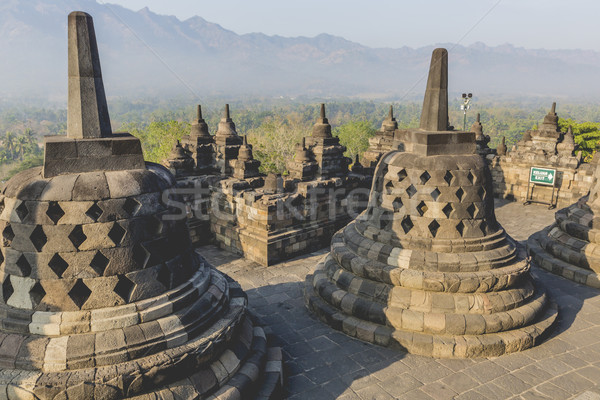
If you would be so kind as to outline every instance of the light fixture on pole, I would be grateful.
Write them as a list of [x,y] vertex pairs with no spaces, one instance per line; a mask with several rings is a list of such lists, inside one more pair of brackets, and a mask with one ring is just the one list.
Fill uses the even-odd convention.
[[462,96],[463,100],[463,104],[461,106],[461,111],[462,109],[464,114],[463,131],[466,131],[466,118],[467,112],[470,108],[470,104],[472,97],[472,93],[463,93]]

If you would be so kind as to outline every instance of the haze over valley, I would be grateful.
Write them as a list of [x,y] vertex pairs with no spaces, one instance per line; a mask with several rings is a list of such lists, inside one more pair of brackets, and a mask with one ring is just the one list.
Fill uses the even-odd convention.
[[397,38],[397,48],[371,48],[325,32],[315,37],[283,37],[254,33],[239,35],[199,16],[184,20],[154,13],[147,8],[135,11],[116,5],[104,5],[92,0],[8,0],[0,4],[0,57],[5,61],[0,64],[0,95],[6,101],[23,99],[62,102],[66,97],[67,35],[66,31],[67,15],[72,10],[82,10],[94,15],[107,96],[133,99],[147,97],[173,98],[246,97],[332,98],[347,97],[369,99],[418,100],[425,85],[425,77],[432,48],[441,46],[448,47],[450,55],[450,93],[470,91],[486,98],[548,97],[581,101],[597,99],[600,91],[600,53],[592,50],[560,50],[526,49],[508,44],[491,47],[479,42],[466,46],[441,42],[418,48],[404,47],[402,38]]

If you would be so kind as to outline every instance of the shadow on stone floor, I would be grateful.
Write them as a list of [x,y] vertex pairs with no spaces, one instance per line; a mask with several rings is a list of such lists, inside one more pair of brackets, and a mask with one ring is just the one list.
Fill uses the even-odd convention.
[[[290,260],[277,266],[264,267],[233,254],[220,250],[215,246],[207,246],[200,249],[214,267],[226,273],[241,284],[248,297],[250,310],[259,324],[264,327],[271,343],[282,347],[284,370],[284,395],[289,399],[357,399],[357,392],[373,390],[374,383],[379,381],[373,376],[405,357],[407,353],[397,350],[384,348],[360,341],[334,330],[309,313],[304,303],[304,277],[327,251],[326,249]],[[314,264],[306,265],[306,258],[314,260]],[[272,283],[280,280],[288,280],[280,283]]]
[[[539,267],[532,265],[531,272],[535,280],[543,284],[552,300],[558,305],[559,313],[555,327],[545,341],[558,336],[562,333],[569,329],[582,309],[586,300],[593,298],[600,295],[600,290],[583,285],[553,274]],[[518,241],[518,255],[520,259],[527,257],[527,239]]]
[[495,197],[494,198],[494,205],[495,209],[498,209],[508,204],[513,203],[513,200]]
[[[545,285],[553,300],[559,305],[560,311],[557,326],[540,345],[523,352],[485,360],[437,360],[420,357],[364,343],[333,330],[312,316],[305,307],[302,293],[305,275],[312,270],[327,250],[303,256],[275,266],[265,268],[212,246],[206,246],[200,250],[214,266],[229,274],[241,283],[249,297],[250,308],[284,349],[285,389],[291,399],[415,398],[412,393],[423,394],[420,388],[411,391],[411,382],[401,379],[409,373],[424,383],[423,390],[430,394],[442,388],[439,381],[428,384],[421,379],[434,367],[447,366],[456,372],[441,381],[446,388],[480,375],[488,376],[497,386],[482,381],[481,385],[473,383],[474,388],[455,388],[459,398],[503,398],[498,385],[506,380],[522,379],[521,386],[511,387],[513,394],[521,393],[525,399],[543,393],[541,397],[567,399],[588,389],[600,379],[600,363],[598,359],[600,342],[600,291],[557,276],[536,267],[532,268],[533,276]],[[554,221],[554,210],[535,205],[524,207],[519,203],[496,199],[497,218],[511,236],[519,242],[519,257],[525,257],[524,241],[533,233]],[[430,392],[426,390],[433,385],[438,385]],[[532,371],[540,376],[531,376]],[[397,392],[398,396],[389,396]]]
[[[211,263],[240,282],[248,295],[251,310],[283,350],[285,379],[284,388],[289,399],[327,399],[394,398],[411,399],[420,397],[430,399],[424,393],[439,394],[433,398],[452,398],[458,393],[460,399],[487,398],[488,394],[508,393],[489,383],[473,383],[473,377],[484,375],[498,384],[519,377],[528,382],[512,388],[513,394],[535,394],[535,385],[550,398],[566,399],[572,397],[548,381],[572,388],[573,395],[589,388],[585,385],[573,383],[572,379],[582,379],[573,370],[579,368],[586,372],[585,376],[596,383],[595,374],[600,372],[596,349],[600,334],[600,292],[535,268],[531,272],[542,282],[562,309],[556,328],[540,345],[526,351],[493,359],[467,360],[439,360],[416,356],[364,343],[333,330],[312,316],[305,307],[303,297],[304,277],[324,255],[325,251],[310,254],[273,267],[267,268],[207,245],[201,251]],[[443,372],[449,375],[437,382],[428,383],[427,379]],[[472,382],[473,388],[461,388],[464,379]],[[523,375],[515,370],[531,364],[522,370],[529,371]],[[531,370],[539,372],[539,377],[530,377]],[[449,386],[454,388],[456,393],[447,391]],[[448,372],[447,367],[456,372]]]
[[403,358],[406,353],[398,350],[384,348],[356,340],[332,329],[311,315],[305,307],[302,294],[304,282],[290,282],[251,289],[246,291],[249,299],[250,309],[272,338],[274,343],[282,347],[284,358],[284,389],[289,399],[322,399],[337,398],[350,387],[354,390],[358,390],[371,384],[372,374]]
[[[551,338],[558,337],[570,328],[575,321],[577,316],[580,312],[593,313],[600,311],[597,306],[590,306],[590,309],[586,308],[586,301],[595,298],[600,294],[600,290],[576,283],[570,280],[561,277],[535,266],[531,268],[535,279],[544,285],[551,298],[559,307],[559,314],[557,324],[547,340]],[[598,319],[600,322],[600,314]]]

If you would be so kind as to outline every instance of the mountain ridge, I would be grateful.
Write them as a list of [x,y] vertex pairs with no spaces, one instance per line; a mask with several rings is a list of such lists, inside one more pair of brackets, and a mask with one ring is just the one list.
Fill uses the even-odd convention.
[[[217,95],[291,96],[310,95],[327,97],[380,95],[396,98],[408,98],[421,92],[425,84],[422,78],[427,69],[432,48],[444,45],[438,44],[414,49],[407,46],[392,48],[372,48],[331,34],[323,33],[314,37],[296,37],[270,36],[259,32],[240,34],[197,16],[182,20],[175,17],[156,14],[147,7],[134,11],[121,6],[100,4],[94,0],[56,0],[51,3],[41,0],[7,0],[0,8],[0,57],[11,62],[0,64],[0,73],[4,78],[0,90],[0,96],[14,98],[35,96],[57,97],[66,96],[67,14],[74,10],[87,11],[94,17],[106,87],[109,96],[137,97],[142,96],[188,96],[197,97]],[[496,94],[521,96],[598,97],[600,86],[595,77],[600,75],[600,52],[589,50],[563,50],[527,49],[509,44],[490,46],[477,42],[467,46],[446,44],[450,54],[451,92],[467,91],[488,96]]]

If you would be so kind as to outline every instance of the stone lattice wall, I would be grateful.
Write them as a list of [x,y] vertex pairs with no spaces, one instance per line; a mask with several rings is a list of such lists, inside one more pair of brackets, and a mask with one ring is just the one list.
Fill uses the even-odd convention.
[[[42,180],[40,167],[21,173],[7,185],[0,215],[0,228],[3,240],[1,247],[6,262],[0,270],[3,280],[2,300],[9,306],[42,311],[72,311],[114,306],[142,300],[177,286],[190,277],[193,271],[192,260],[186,250],[189,243],[187,232],[180,230],[180,221],[162,221],[161,216],[169,211],[160,202],[161,191],[169,181],[156,178],[162,170],[117,171],[60,176]],[[33,177],[39,180],[39,191],[23,193],[15,182]],[[137,183],[141,174],[146,181],[154,184],[141,187]]]

